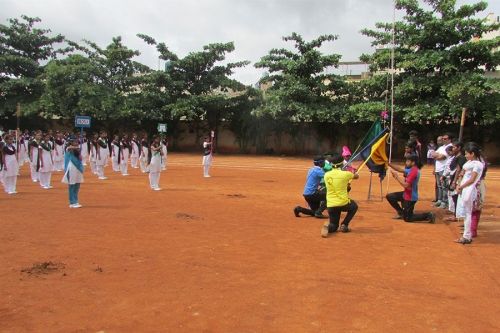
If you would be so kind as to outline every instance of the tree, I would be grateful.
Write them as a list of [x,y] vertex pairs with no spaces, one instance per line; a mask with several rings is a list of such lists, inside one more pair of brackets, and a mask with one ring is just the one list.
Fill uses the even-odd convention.
[[0,115],[5,115],[9,116],[14,113],[16,103],[20,103],[32,110],[36,108],[36,102],[43,91],[43,82],[39,79],[44,69],[44,64],[47,60],[54,59],[60,54],[64,54],[70,50],[69,48],[58,48],[56,44],[64,42],[64,37],[59,34],[54,36],[50,36],[50,30],[37,28],[34,25],[42,20],[38,18],[34,18],[22,15],[20,19],[8,19],[9,25],[0,24]]
[[133,60],[140,52],[128,48],[122,44],[121,37],[115,37],[109,45],[103,49],[93,42],[87,41],[82,45],[72,42],[68,43],[83,54],[72,54],[65,59],[52,61],[48,64],[44,75],[45,89],[41,101],[45,115],[50,115],[68,118],[78,114],[88,115],[100,120],[126,118],[130,119],[141,118],[141,113],[138,107],[137,99],[141,92],[141,75],[149,70],[147,67]]
[[343,103],[345,96],[345,83],[339,76],[327,73],[328,68],[337,67],[341,56],[337,54],[323,55],[319,50],[324,42],[332,42],[338,38],[334,35],[323,35],[307,43],[299,34],[293,33],[282,40],[295,42],[295,52],[287,49],[273,49],[256,64],[256,68],[265,68],[271,73],[262,79],[261,83],[271,85],[266,93],[265,103],[255,114],[267,114],[277,119],[283,119],[297,121],[330,121],[335,120],[335,116],[344,112]]
[[[164,72],[151,72],[145,80],[149,83],[145,89],[154,99],[155,114],[162,115],[164,119],[176,122],[181,118],[190,121],[197,134],[196,140],[198,140],[200,130],[215,129],[222,120],[224,113],[231,104],[231,100],[238,95],[237,91],[243,91],[245,87],[240,83],[230,78],[236,68],[246,65],[250,62],[244,61],[222,65],[227,53],[234,51],[234,43],[215,43],[204,46],[202,51],[192,52],[183,58],[179,58],[175,53],[171,52],[164,43],[157,43],[155,39],[147,35],[139,34],[138,36],[150,45],[155,45],[161,59],[168,63]],[[204,123],[209,128],[203,128]]]
[[[417,0],[397,0],[396,8],[405,12],[403,20],[395,23],[395,111],[400,119],[406,121],[443,121],[450,122],[457,119],[463,107],[469,108],[476,121],[486,123],[500,120],[498,80],[485,77],[485,71],[494,70],[499,64],[498,48],[500,41],[499,37],[489,40],[481,38],[485,33],[498,29],[498,24],[487,25],[484,20],[477,18],[477,14],[487,8],[487,2],[464,5],[457,8],[455,0],[424,0],[429,9],[422,8]],[[362,33],[375,39],[372,44],[380,48],[374,54],[361,56],[362,60],[370,63],[371,72],[385,71],[390,63],[391,51],[387,46],[391,43],[392,23],[376,23],[376,30],[364,29]]]

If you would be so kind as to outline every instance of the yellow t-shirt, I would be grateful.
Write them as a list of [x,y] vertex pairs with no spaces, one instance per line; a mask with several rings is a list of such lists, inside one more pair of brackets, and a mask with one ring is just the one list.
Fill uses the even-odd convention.
[[353,179],[354,175],[352,172],[347,171],[343,171],[339,169],[333,169],[325,174],[324,178],[327,191],[327,207],[339,207],[347,205],[350,201],[348,196],[347,187],[350,180]]

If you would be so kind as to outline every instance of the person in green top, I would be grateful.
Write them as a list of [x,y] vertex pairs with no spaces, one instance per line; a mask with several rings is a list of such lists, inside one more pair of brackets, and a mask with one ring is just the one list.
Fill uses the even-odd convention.
[[333,169],[325,174],[324,179],[327,192],[326,196],[329,219],[322,227],[321,232],[321,237],[327,237],[331,233],[336,232],[339,227],[340,216],[342,211],[347,212],[347,213],[340,227],[340,231],[345,233],[350,231],[349,226],[350,222],[357,212],[358,207],[355,201],[349,198],[348,193],[349,182],[353,179],[359,179],[359,174],[342,170],[343,164],[343,159],[341,155],[337,153],[333,153],[331,159],[331,165]]

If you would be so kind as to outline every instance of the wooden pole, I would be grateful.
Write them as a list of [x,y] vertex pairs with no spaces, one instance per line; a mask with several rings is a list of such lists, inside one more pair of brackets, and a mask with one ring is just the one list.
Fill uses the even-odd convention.
[[462,141],[463,137],[463,133],[466,119],[467,108],[463,107],[465,108],[462,108],[461,122],[460,125],[459,136],[458,140],[461,141]]

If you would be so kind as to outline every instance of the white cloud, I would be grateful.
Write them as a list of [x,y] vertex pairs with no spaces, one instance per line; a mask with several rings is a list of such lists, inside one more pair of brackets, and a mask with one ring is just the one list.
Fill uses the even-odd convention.
[[[200,50],[206,43],[235,41],[236,50],[228,57],[231,61],[250,60],[252,64],[236,71],[235,78],[247,84],[255,83],[263,73],[252,65],[273,48],[285,47],[282,37],[296,31],[307,39],[315,38],[322,34],[339,34],[338,40],[324,47],[324,51],[342,54],[342,60],[357,60],[362,53],[371,52],[370,39],[361,35],[360,30],[366,27],[374,27],[375,22],[392,20],[392,0],[190,0],[22,0],[0,0],[0,22],[5,23],[8,18],[18,17],[23,14],[41,17],[42,25],[75,41],[88,39],[103,47],[110,43],[112,37],[121,35],[126,46],[141,51],[141,55],[137,60],[154,68],[158,66],[157,52],[136,37],[136,33],[144,33],[166,43],[171,50],[181,56],[193,51]],[[491,2],[489,10],[498,12],[500,5]]]

